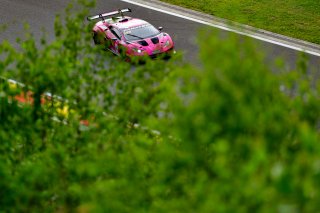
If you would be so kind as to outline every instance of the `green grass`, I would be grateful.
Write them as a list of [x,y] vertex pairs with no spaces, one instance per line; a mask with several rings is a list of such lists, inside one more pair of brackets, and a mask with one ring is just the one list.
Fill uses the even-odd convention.
[[161,0],[161,1],[185,7],[223,18],[240,23],[245,24],[287,36],[307,41],[318,44],[320,44],[320,4],[319,0],[260,0],[256,1],[252,0]]

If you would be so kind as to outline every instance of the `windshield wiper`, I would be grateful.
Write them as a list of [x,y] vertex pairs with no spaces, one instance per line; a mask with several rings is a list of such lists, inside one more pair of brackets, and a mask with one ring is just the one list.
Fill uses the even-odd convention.
[[144,38],[133,34],[125,34],[127,35],[141,39],[145,39]]

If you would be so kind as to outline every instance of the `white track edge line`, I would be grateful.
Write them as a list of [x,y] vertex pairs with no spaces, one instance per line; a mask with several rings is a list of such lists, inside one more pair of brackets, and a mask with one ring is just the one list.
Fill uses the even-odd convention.
[[202,24],[210,26],[228,31],[236,33],[250,37],[267,42],[288,48],[307,53],[316,56],[320,57],[320,53],[313,51],[307,50],[302,48],[287,44],[277,41],[252,34],[243,32],[232,28],[219,25],[208,22],[183,15],[174,13],[169,11],[165,11],[165,10],[153,7],[154,6],[147,5],[130,0],[119,0],[121,1],[136,5],[167,14],[181,18],[192,21]]

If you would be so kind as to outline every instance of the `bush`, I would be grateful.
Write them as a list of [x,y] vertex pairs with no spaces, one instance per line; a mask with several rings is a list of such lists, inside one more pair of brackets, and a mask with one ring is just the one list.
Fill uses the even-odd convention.
[[[315,212],[319,210],[319,178],[320,170],[318,120],[319,116],[318,89],[311,86],[310,78],[304,73],[305,65],[302,59],[296,71],[273,74],[263,61],[263,57],[250,41],[241,41],[235,36],[231,35],[222,40],[217,33],[205,29],[200,35],[201,58],[202,64],[196,67],[176,59],[168,61],[149,61],[144,65],[135,66],[122,61],[92,45],[89,26],[83,20],[93,2],[79,1],[83,8],[79,14],[67,16],[65,22],[56,21],[56,41],[50,43],[43,41],[40,47],[30,34],[21,42],[22,51],[16,51],[6,42],[1,44],[0,76],[24,82],[25,86],[14,89],[2,80],[0,94],[0,188],[0,211],[11,212],[211,212]],[[16,95],[29,90],[33,91],[34,104],[22,104],[15,99]],[[44,92],[49,92],[55,97],[60,96],[58,105],[51,99],[46,100],[50,105],[42,105]],[[67,108],[68,113],[57,119],[52,119]],[[89,126],[81,125],[81,120],[89,120]],[[67,10],[68,15],[74,9],[70,6]]]

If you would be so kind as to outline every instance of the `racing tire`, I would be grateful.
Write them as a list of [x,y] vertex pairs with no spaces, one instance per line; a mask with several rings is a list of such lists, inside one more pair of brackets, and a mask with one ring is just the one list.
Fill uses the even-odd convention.
[[96,45],[100,44],[99,40],[98,35],[95,31],[93,34],[93,40],[95,45]]

